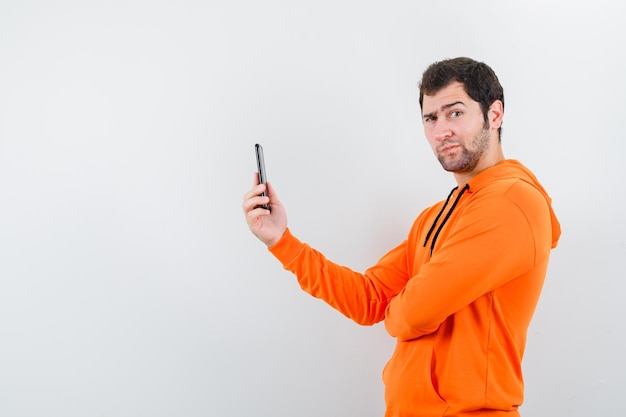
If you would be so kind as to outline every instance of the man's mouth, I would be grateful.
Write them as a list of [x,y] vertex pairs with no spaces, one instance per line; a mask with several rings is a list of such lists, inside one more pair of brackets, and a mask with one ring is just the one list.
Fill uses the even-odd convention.
[[449,143],[451,144],[447,144],[443,145],[440,147],[438,152],[441,153],[448,153],[453,150],[460,146],[460,144],[454,143]]

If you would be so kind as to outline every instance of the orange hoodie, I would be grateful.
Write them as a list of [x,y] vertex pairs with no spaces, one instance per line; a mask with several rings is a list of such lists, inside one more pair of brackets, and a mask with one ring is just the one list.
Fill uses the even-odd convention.
[[550,250],[556,246],[560,233],[559,223],[551,208],[551,200],[533,174],[516,160],[506,160],[475,175],[465,187],[453,191],[447,199],[423,211],[415,221],[406,241],[390,251],[363,274],[328,261],[322,254],[296,239],[288,229],[279,242],[269,249],[285,267],[296,275],[302,288],[360,324],[371,325],[383,320],[388,333],[397,339],[395,352],[383,371],[385,385],[386,417],[495,416],[520,416],[517,410],[523,399],[522,359],[528,327],[540,295],[546,273]]

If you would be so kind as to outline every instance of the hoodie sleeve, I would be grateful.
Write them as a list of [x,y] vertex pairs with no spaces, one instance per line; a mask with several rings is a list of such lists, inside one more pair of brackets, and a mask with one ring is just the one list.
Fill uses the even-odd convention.
[[349,318],[362,325],[372,325],[383,320],[388,302],[405,286],[409,278],[408,269],[406,265],[406,242],[400,245],[389,252],[373,267],[369,269],[363,274],[332,262],[325,258],[321,253],[300,241],[287,229],[280,241],[268,250],[283,264],[284,268],[295,274],[302,289],[314,297],[322,299],[331,306]]
[[519,182],[506,192],[472,199],[464,209],[448,235],[435,250],[429,262],[423,265],[409,281],[406,286],[387,306],[385,321],[385,326],[389,334],[402,340],[414,339],[435,331],[446,318],[467,306],[477,299],[529,271],[537,264],[545,261],[549,255],[552,239],[552,230],[550,222],[550,209],[543,195],[530,185]]

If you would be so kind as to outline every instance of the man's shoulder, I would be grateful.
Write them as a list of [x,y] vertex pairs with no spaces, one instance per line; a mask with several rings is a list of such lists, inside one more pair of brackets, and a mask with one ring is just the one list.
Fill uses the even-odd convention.
[[475,201],[486,199],[495,204],[499,201],[499,204],[512,204],[522,209],[539,205],[546,205],[545,197],[541,191],[533,184],[521,178],[515,177],[507,177],[495,179],[486,184],[472,196]]

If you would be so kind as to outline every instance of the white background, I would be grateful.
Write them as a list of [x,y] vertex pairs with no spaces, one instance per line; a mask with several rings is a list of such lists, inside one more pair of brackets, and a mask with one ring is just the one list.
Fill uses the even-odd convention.
[[420,210],[445,197],[455,182],[441,169],[424,139],[419,114],[417,82],[432,61],[464,55],[489,63],[500,77],[506,96],[503,142],[506,157],[518,159],[532,169],[550,192],[563,229],[561,243],[553,253],[544,291],[530,331],[524,365],[527,385],[523,416],[584,416],[619,415],[626,386],[625,351],[626,206],[624,194],[626,31],[617,1],[309,1],[0,1],[0,416],[161,416],[376,417],[384,413],[381,371],[394,346],[382,325],[360,327],[299,289],[296,282],[248,231],[240,206],[255,169],[253,143],[264,144],[268,175],[288,210],[292,232],[338,262],[362,271],[403,239]]

